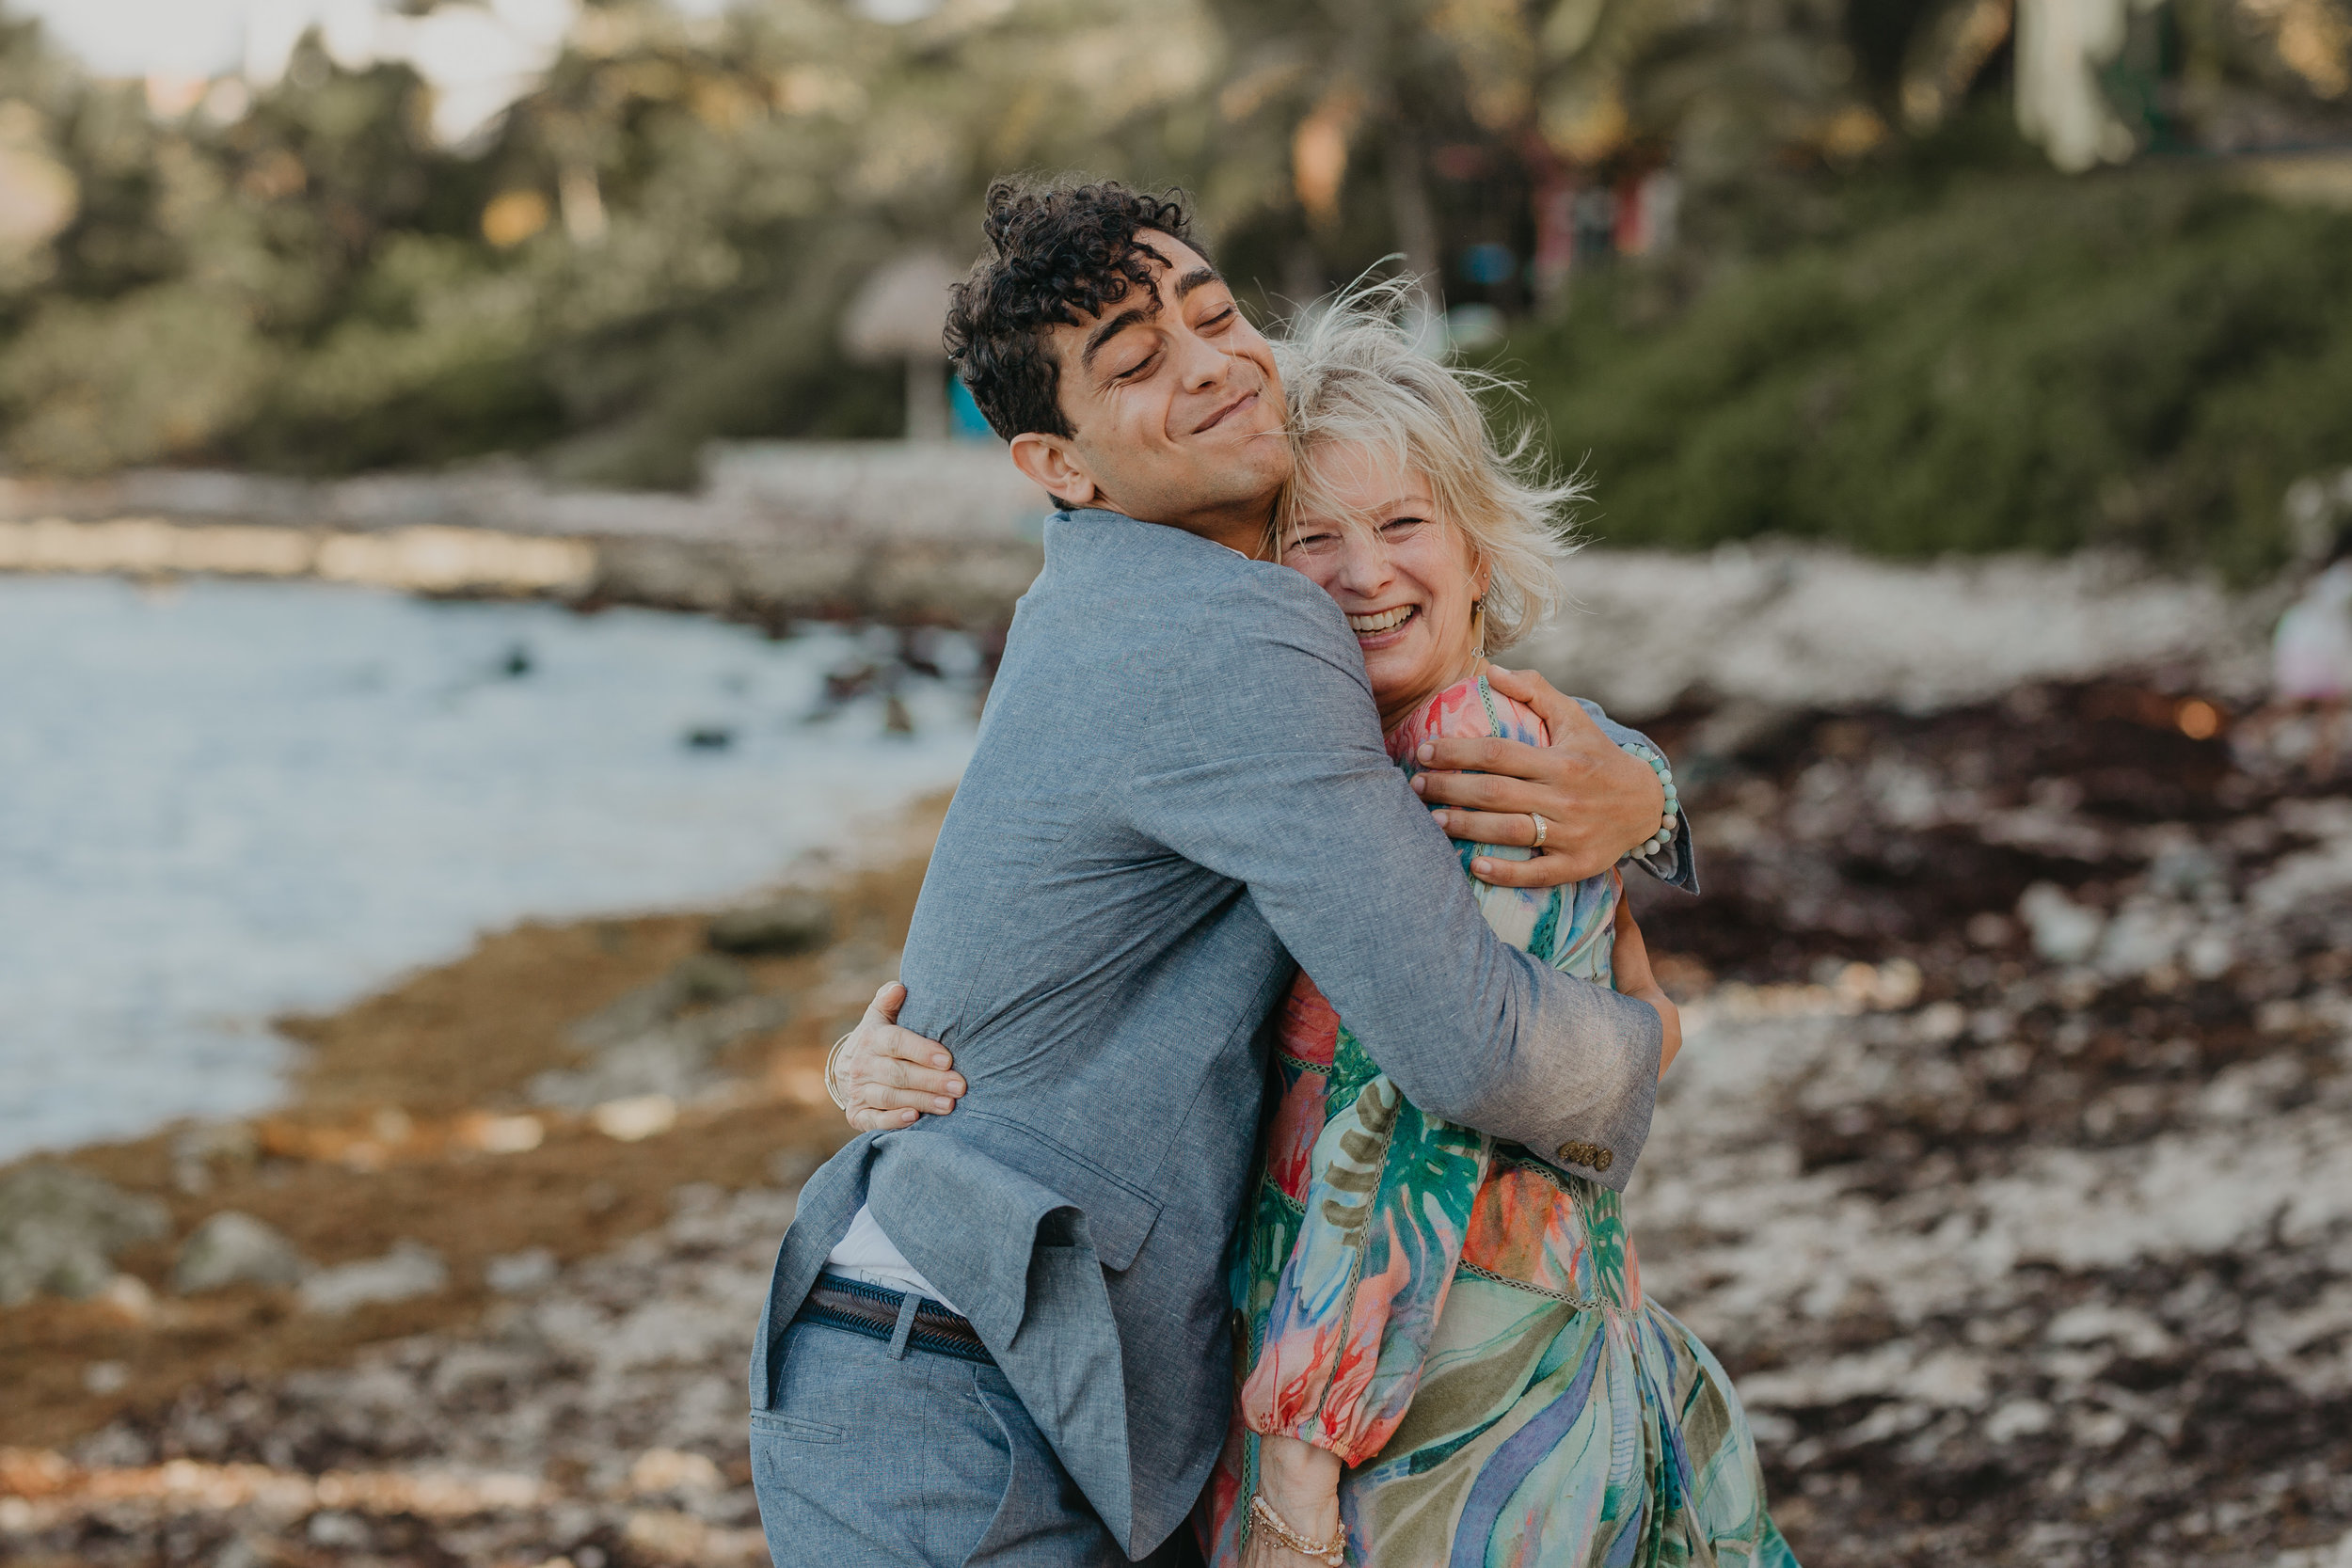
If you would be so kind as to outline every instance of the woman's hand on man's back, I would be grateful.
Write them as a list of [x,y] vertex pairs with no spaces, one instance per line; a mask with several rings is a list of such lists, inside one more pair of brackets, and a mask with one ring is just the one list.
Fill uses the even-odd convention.
[[843,1039],[831,1066],[831,1085],[841,1095],[849,1122],[860,1131],[884,1131],[911,1126],[921,1115],[949,1113],[967,1088],[966,1081],[952,1069],[952,1056],[944,1045],[898,1025],[895,1021],[908,995],[904,987],[894,981],[880,990],[853,1031]]

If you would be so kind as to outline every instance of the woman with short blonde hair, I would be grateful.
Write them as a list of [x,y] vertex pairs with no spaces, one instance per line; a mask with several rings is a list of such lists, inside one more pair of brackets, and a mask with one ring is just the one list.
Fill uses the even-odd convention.
[[[1599,1180],[1614,1151],[1584,1143],[1534,1152],[1430,1116],[1412,1104],[1302,973],[1278,1017],[1277,1101],[1230,1280],[1244,1338],[1232,1436],[1201,1506],[1204,1545],[1217,1565],[1515,1563],[1526,1568],[1692,1563],[1795,1568],[1767,1509],[1755,1446],[1728,1375],[1693,1334],[1644,1295],[1618,1195]],[[1554,608],[1579,483],[1550,477],[1528,431],[1500,439],[1480,400],[1511,392],[1506,382],[1423,354],[1406,323],[1405,284],[1359,289],[1307,317],[1277,350],[1298,450],[1295,480],[1278,514],[1271,550],[1330,593],[1357,634],[1391,757],[1410,774],[1425,740],[1485,736],[1548,745],[1542,719],[1486,682],[1486,655],[1514,642]],[[1655,989],[1617,868],[1567,888],[1470,886],[1498,935],[1561,971],[1602,984]],[[1661,830],[1630,856],[1667,875],[1678,871],[1677,804],[1663,757],[1640,748],[1667,786]],[[1465,874],[1478,856],[1526,859],[1530,848],[1460,845]]]
[[1357,522],[1334,496],[1329,470],[1342,453],[1372,453],[1425,476],[1434,500],[1494,576],[1483,604],[1480,653],[1492,655],[1516,643],[1560,607],[1559,565],[1577,548],[1573,514],[1590,491],[1579,477],[1554,477],[1534,424],[1524,420],[1502,433],[1479,400],[1514,400],[1519,388],[1503,378],[1456,363],[1442,363],[1422,352],[1409,320],[1418,292],[1407,279],[1352,288],[1323,308],[1308,309],[1272,347],[1286,388],[1296,466],[1270,529],[1269,554],[1279,561],[1300,515]]

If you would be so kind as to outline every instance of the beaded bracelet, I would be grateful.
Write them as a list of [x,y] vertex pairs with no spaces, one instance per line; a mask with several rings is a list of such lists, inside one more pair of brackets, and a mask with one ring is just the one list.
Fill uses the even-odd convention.
[[1664,797],[1662,814],[1658,831],[1629,852],[1625,858],[1640,860],[1658,870],[1657,858],[1669,849],[1674,843],[1680,818],[1677,790],[1668,762],[1660,751],[1637,742],[1620,742],[1621,749],[1648,766],[1661,782]]

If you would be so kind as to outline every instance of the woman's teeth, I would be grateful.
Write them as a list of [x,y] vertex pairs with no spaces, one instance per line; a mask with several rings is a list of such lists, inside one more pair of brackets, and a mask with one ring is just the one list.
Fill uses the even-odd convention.
[[1346,619],[1351,630],[1359,635],[1373,635],[1395,628],[1417,613],[1417,607],[1406,606],[1372,615],[1348,615]]

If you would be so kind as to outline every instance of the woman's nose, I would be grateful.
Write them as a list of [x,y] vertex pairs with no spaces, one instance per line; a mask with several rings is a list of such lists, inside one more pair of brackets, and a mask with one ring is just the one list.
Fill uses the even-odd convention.
[[1339,584],[1348,592],[1360,597],[1372,597],[1387,585],[1392,577],[1387,549],[1378,536],[1370,531],[1350,529],[1342,548]]

